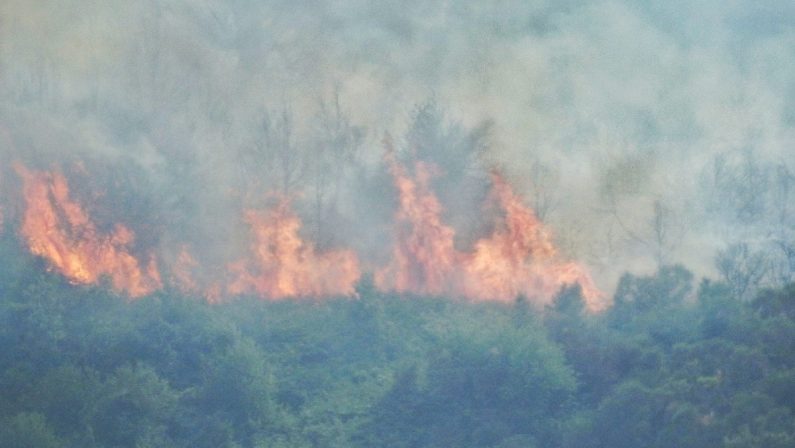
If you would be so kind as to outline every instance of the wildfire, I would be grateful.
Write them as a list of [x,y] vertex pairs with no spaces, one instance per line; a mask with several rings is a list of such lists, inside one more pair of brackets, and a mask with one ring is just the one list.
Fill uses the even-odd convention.
[[104,277],[108,277],[114,290],[135,297],[146,295],[160,288],[162,284],[156,262],[152,256],[145,266],[128,251],[135,238],[134,233],[122,224],[117,224],[110,235],[100,235],[90,217],[79,204],[70,198],[69,187],[65,178],[59,171],[54,173],[31,171],[19,164],[14,168],[23,181],[23,192],[26,205],[20,230],[31,252],[46,259],[52,267],[76,284],[94,284]]
[[318,297],[348,295],[354,294],[354,286],[360,275],[358,260],[355,254],[349,250],[339,250],[319,253],[311,242],[303,240],[300,236],[301,222],[298,216],[292,211],[288,199],[282,198],[276,206],[264,213],[251,210],[246,212],[246,221],[250,227],[253,235],[251,258],[233,263],[230,267],[230,274],[234,277],[227,289],[230,294],[255,294],[261,297],[271,299],[280,299],[292,297]]
[[374,277],[376,285],[379,289],[437,295],[446,292],[456,265],[457,255],[454,246],[454,230],[441,221],[442,206],[429,188],[430,174],[428,166],[422,162],[415,162],[415,179],[411,178],[404,167],[396,161],[390,141],[385,141],[387,148],[386,160],[399,198],[398,210],[396,214],[396,233],[391,262],[385,267],[377,271]]
[[[387,139],[386,161],[398,198],[390,263],[373,270],[376,288],[380,290],[509,302],[521,295],[542,304],[550,302],[563,286],[579,284],[589,309],[596,311],[605,307],[604,298],[583,266],[565,259],[555,246],[551,234],[499,173],[492,173],[488,207],[498,212],[490,234],[478,240],[466,251],[455,248],[455,230],[442,220],[443,207],[431,187],[435,166],[421,161],[413,161],[410,169],[398,161]],[[303,224],[286,197],[281,197],[266,211],[247,210],[243,218],[250,229],[250,245],[247,256],[227,265],[224,276],[208,276],[209,268],[193,256],[186,243],[160,262],[166,265],[166,282],[184,293],[203,296],[212,303],[226,296],[248,294],[271,300],[302,297],[352,296],[361,274],[357,255],[350,249],[321,251],[299,234]],[[161,275],[154,255],[144,263],[131,253],[136,234],[123,224],[116,224],[111,232],[102,235],[83,206],[71,197],[67,180],[60,172],[32,171],[19,164],[14,167],[22,181],[25,206],[19,231],[31,252],[46,259],[52,268],[76,284],[95,284],[106,277],[114,290],[132,297],[141,297],[162,288]]]
[[391,264],[375,273],[376,285],[379,289],[422,294],[442,294],[463,296],[470,299],[509,301],[522,294],[540,303],[548,303],[563,286],[579,283],[589,310],[603,309],[603,295],[596,287],[586,270],[577,263],[565,261],[558,252],[549,233],[530,208],[524,205],[505,180],[496,172],[492,174],[491,203],[496,203],[503,215],[495,224],[493,234],[477,241],[470,252],[457,251],[454,245],[455,230],[441,222],[442,207],[429,185],[431,170],[424,162],[415,162],[414,178],[396,159],[388,139],[386,159],[399,199],[399,207],[396,216],[396,233]]
[[495,171],[492,175],[492,196],[499,206],[504,216],[490,236],[476,242],[473,251],[463,256],[464,280],[464,295],[475,299],[514,300],[519,294],[545,301],[552,299],[562,286],[578,283],[589,308],[594,310],[602,307],[602,295],[585,269],[579,264],[562,260],[550,234],[531,209],[524,205],[520,197],[515,194],[510,185]]

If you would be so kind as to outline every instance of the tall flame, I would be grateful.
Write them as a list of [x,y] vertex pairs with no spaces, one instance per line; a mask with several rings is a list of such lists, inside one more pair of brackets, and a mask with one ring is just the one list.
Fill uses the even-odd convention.
[[415,179],[411,178],[404,167],[398,163],[388,141],[384,141],[388,148],[386,159],[399,199],[398,210],[396,214],[396,233],[391,262],[385,267],[377,271],[374,276],[375,283],[379,289],[424,294],[439,295],[446,291],[455,268],[457,255],[454,246],[454,230],[441,221],[442,206],[429,187],[430,173],[428,166],[422,162],[415,162]]
[[491,201],[497,204],[503,216],[495,224],[492,234],[477,241],[470,252],[457,251],[454,245],[455,230],[442,221],[442,207],[430,187],[431,168],[422,162],[415,162],[414,177],[396,159],[389,140],[384,142],[387,148],[386,160],[399,198],[399,207],[396,213],[396,238],[394,243],[392,261],[374,275],[378,289],[438,295],[442,294],[457,295],[476,300],[510,301],[522,294],[540,303],[548,303],[563,286],[579,284],[588,308],[594,311],[604,308],[603,297],[585,268],[574,262],[564,260],[555,246],[549,232],[504,179],[496,172],[492,174]]
[[288,199],[282,198],[276,206],[264,213],[252,210],[246,211],[246,221],[249,225],[253,234],[252,255],[250,259],[238,261],[230,266],[230,274],[234,277],[227,289],[230,294],[255,294],[263,298],[278,299],[293,297],[312,296],[316,297],[353,294],[355,284],[360,276],[358,258],[351,250],[338,250],[319,253],[311,242],[303,240],[300,236],[301,222],[298,216],[292,211]]
[[26,205],[20,230],[31,252],[46,259],[52,267],[76,284],[95,284],[103,277],[108,277],[114,290],[135,297],[146,295],[160,288],[162,284],[156,262],[152,257],[144,267],[129,251],[135,237],[134,233],[122,224],[117,224],[110,235],[100,235],[90,217],[79,204],[70,198],[69,186],[64,176],[58,172],[53,173],[32,171],[17,163],[15,170],[24,181],[23,192]]
[[492,175],[492,195],[504,215],[490,236],[476,242],[472,253],[464,255],[463,261],[465,274],[463,284],[464,296],[477,299],[513,300],[519,295],[538,298],[542,301],[550,301],[563,285],[579,284],[588,308],[594,310],[602,308],[603,294],[597,289],[586,269],[577,263],[563,260],[554,244],[549,232],[538,219],[533,211],[522,202],[502,176],[495,172]]
[[[456,250],[454,229],[442,220],[443,207],[431,188],[434,166],[421,161],[414,161],[411,171],[398,161],[387,139],[386,162],[398,196],[391,261],[373,273],[378,290],[465,297],[474,300],[511,301],[521,294],[539,303],[548,303],[564,285],[579,284],[589,309],[596,311],[605,307],[604,298],[583,266],[565,259],[555,246],[551,234],[499,173],[492,173],[492,186],[488,204],[499,211],[491,234],[476,241],[468,251]],[[267,211],[245,211],[245,221],[251,230],[251,246],[247,257],[228,265],[225,279],[207,280],[207,268],[194,258],[187,245],[183,245],[167,263],[167,281],[185,293],[203,295],[213,303],[225,295],[253,294],[266,299],[352,295],[361,273],[357,256],[351,249],[320,251],[300,234],[302,224],[287,198],[282,197]],[[114,290],[138,298],[162,288],[161,275],[154,257],[143,263],[130,252],[136,236],[128,227],[117,223],[110,234],[101,234],[85,209],[71,197],[68,183],[61,172],[32,171],[18,164],[14,168],[22,180],[25,205],[20,232],[31,252],[46,259],[51,267],[76,284],[94,284],[107,277]]]

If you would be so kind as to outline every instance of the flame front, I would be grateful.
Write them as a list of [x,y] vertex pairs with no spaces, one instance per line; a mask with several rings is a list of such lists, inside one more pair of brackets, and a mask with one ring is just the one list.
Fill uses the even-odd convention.
[[298,216],[292,211],[288,200],[283,198],[279,201],[278,205],[264,213],[252,210],[246,211],[246,221],[250,227],[253,235],[252,252],[250,259],[239,261],[230,265],[230,273],[233,277],[227,289],[230,294],[254,294],[263,298],[276,299],[295,297],[319,297],[349,295],[354,294],[354,287],[360,276],[358,258],[351,250],[338,250],[319,253],[311,242],[303,240],[300,236],[301,222]]
[[95,284],[103,277],[108,277],[114,290],[135,297],[146,295],[160,288],[162,284],[156,262],[152,257],[144,267],[129,251],[135,237],[134,233],[122,224],[117,224],[110,235],[100,235],[90,217],[79,204],[70,198],[68,183],[62,173],[54,173],[30,171],[21,165],[16,165],[15,170],[24,182],[23,189],[25,208],[20,232],[32,253],[46,259],[52,267],[76,284]]
[[[579,284],[589,310],[596,311],[605,307],[604,296],[597,288],[584,267],[561,256],[548,230],[499,173],[492,173],[488,207],[499,211],[491,233],[475,242],[467,252],[455,248],[455,230],[442,220],[443,207],[431,188],[435,166],[414,160],[411,171],[399,162],[387,141],[386,162],[399,200],[394,217],[394,236],[390,262],[374,271],[375,284],[379,290],[426,295],[442,295],[509,302],[521,294],[540,304],[549,303],[564,285]],[[250,229],[250,245],[247,256],[227,266],[225,278],[208,276],[211,267],[194,258],[186,243],[165,260],[168,282],[186,294],[203,295],[208,301],[217,302],[224,296],[248,294],[271,300],[300,297],[352,296],[361,273],[357,256],[351,249],[320,251],[300,234],[302,224],[287,198],[281,198],[267,211],[247,210],[243,218]],[[161,275],[154,257],[143,263],[130,252],[136,234],[123,224],[117,224],[109,234],[101,234],[85,209],[71,197],[68,183],[62,173],[33,171],[16,164],[15,169],[22,181],[25,205],[20,232],[31,252],[46,259],[51,267],[76,284],[95,284],[106,277],[115,291],[137,298],[162,288]]]
[[492,174],[491,203],[496,203],[503,216],[495,224],[492,234],[477,241],[470,252],[457,251],[454,245],[455,230],[442,221],[442,206],[429,187],[432,170],[424,162],[415,162],[414,178],[396,159],[388,140],[386,159],[399,199],[399,208],[396,214],[396,231],[392,261],[384,268],[376,272],[376,285],[379,289],[422,294],[462,296],[474,300],[510,301],[522,294],[539,303],[549,303],[564,285],[579,284],[588,308],[594,312],[605,307],[603,294],[599,291],[585,268],[574,262],[564,260],[555,246],[552,237],[530,208],[524,205],[505,180],[497,173]]
[[393,246],[391,262],[385,267],[376,271],[374,278],[377,287],[382,290],[436,295],[443,294],[447,289],[456,266],[457,255],[454,246],[454,230],[441,221],[442,206],[429,188],[430,174],[428,166],[422,162],[416,162],[415,167],[416,180],[411,178],[404,167],[395,160],[394,152],[388,147],[386,158],[393,183],[398,193],[399,204],[396,216],[395,242]]
[[503,213],[503,219],[496,224],[494,232],[488,237],[476,242],[472,253],[463,256],[464,277],[463,286],[464,296],[476,299],[513,300],[519,295],[536,298],[542,301],[550,301],[563,285],[579,284],[588,308],[594,310],[601,309],[603,296],[583,266],[573,262],[563,261],[549,233],[530,208],[524,205],[520,197],[515,194],[510,185],[495,171],[492,175],[492,189],[491,196]]

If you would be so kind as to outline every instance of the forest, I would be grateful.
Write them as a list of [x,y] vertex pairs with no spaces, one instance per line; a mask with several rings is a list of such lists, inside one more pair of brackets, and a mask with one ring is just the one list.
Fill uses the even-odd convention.
[[518,296],[512,304],[463,302],[442,298],[378,293],[369,277],[358,281],[355,298],[271,302],[248,298],[215,305],[175,291],[162,291],[129,303],[103,287],[69,285],[60,276],[44,271],[41,261],[22,252],[16,239],[4,238],[0,279],[0,439],[3,447],[451,447],[792,447],[795,437],[795,285],[762,291],[751,300],[741,300],[723,283],[696,279],[682,266],[666,266],[650,276],[623,275],[611,308],[600,314],[586,313],[578,287],[561,290],[554,304],[541,308]]
[[509,0],[491,1],[237,0],[1,0],[0,5],[0,448],[151,448],[374,447],[609,448],[670,447],[779,448],[795,446],[795,6],[791,1]]

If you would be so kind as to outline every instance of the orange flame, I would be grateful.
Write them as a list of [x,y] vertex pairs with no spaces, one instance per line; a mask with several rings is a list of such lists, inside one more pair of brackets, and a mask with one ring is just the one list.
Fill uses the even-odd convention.
[[454,230],[441,221],[442,206],[429,188],[430,172],[427,165],[421,162],[416,162],[415,170],[416,180],[410,177],[403,166],[398,164],[390,147],[386,156],[387,161],[394,185],[398,192],[399,204],[395,219],[397,223],[395,243],[393,247],[392,260],[385,268],[376,271],[374,278],[377,287],[382,290],[437,295],[445,292],[455,268],[457,255],[454,246]]
[[[443,207],[430,186],[435,166],[419,161],[414,162],[411,172],[397,160],[387,140],[386,161],[399,199],[395,217],[395,239],[390,263],[374,272],[375,285],[380,290],[421,294],[461,296],[473,300],[511,301],[521,294],[541,304],[548,303],[564,285],[579,284],[589,309],[596,312],[606,306],[603,296],[584,267],[561,256],[550,233],[499,173],[493,173],[490,201],[500,212],[491,234],[475,242],[470,251],[459,251],[454,246],[455,230],[442,220]],[[245,212],[245,221],[250,226],[252,241],[249,256],[228,266],[226,281],[196,281],[205,277],[201,263],[194,258],[187,245],[181,247],[169,264],[167,280],[184,293],[204,295],[209,302],[218,302],[222,295],[252,294],[269,299],[352,295],[361,273],[356,253],[346,249],[318,251],[313,243],[299,236],[302,224],[287,198],[280,198],[275,206],[264,212],[251,210]],[[115,291],[134,297],[147,295],[162,287],[161,275],[154,257],[144,264],[129,252],[136,235],[127,227],[118,223],[110,234],[101,234],[85,209],[70,196],[69,185],[61,173],[32,171],[17,163],[15,170],[22,179],[25,205],[20,232],[31,252],[46,259],[52,268],[76,284],[94,284],[106,276]]]
[[156,262],[152,257],[144,268],[128,250],[134,241],[134,233],[123,225],[117,224],[111,235],[99,235],[94,224],[89,216],[78,203],[70,199],[68,183],[62,173],[35,172],[17,164],[14,169],[24,181],[23,192],[26,205],[20,232],[25,239],[31,252],[46,259],[54,269],[76,284],[90,284],[98,282],[101,277],[108,276],[114,290],[135,297],[146,295],[160,288],[162,284]]
[[476,242],[471,252],[467,253],[456,250],[454,246],[455,230],[441,221],[442,207],[429,185],[431,170],[424,162],[415,162],[415,174],[413,179],[395,157],[388,139],[386,159],[399,199],[399,206],[396,216],[396,239],[391,263],[375,273],[376,286],[382,290],[439,295],[444,294],[459,295],[474,300],[510,301],[522,294],[540,303],[548,303],[563,286],[579,283],[588,308],[594,312],[604,307],[603,297],[585,268],[575,262],[565,261],[558,252],[548,231],[499,174],[493,173],[491,197],[503,214],[491,235]]
[[492,235],[475,243],[473,252],[464,256],[464,295],[475,299],[514,300],[519,294],[537,298],[542,301],[550,301],[563,285],[579,284],[588,309],[597,310],[602,308],[602,296],[584,267],[574,262],[563,261],[549,233],[530,208],[524,205],[520,197],[515,194],[510,186],[496,171],[492,176],[492,195],[505,216],[497,225]]
[[271,299],[279,299],[291,297],[349,295],[354,294],[354,286],[360,275],[358,260],[355,254],[349,250],[340,250],[318,253],[312,243],[302,239],[299,234],[301,222],[298,216],[292,212],[288,199],[282,198],[277,206],[264,213],[250,210],[246,212],[246,220],[252,230],[254,241],[252,249],[252,259],[239,261],[230,265],[230,273],[235,277],[227,289],[230,294],[255,294],[261,297]]

